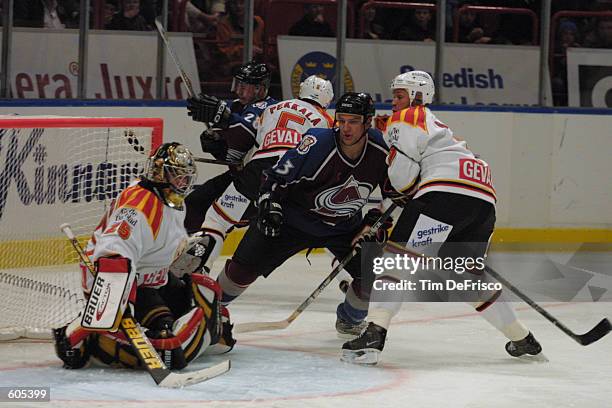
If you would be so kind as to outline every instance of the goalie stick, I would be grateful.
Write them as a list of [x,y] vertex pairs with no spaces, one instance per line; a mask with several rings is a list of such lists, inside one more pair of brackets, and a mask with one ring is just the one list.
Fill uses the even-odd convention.
[[[256,322],[237,324],[234,329],[234,333],[243,333],[259,331],[264,331],[285,329],[312,303],[329,284],[344,268],[352,259],[356,255],[358,251],[353,248],[321,283],[296,309],[288,318],[279,321],[261,322]],[[372,226],[371,231],[376,232],[390,216],[397,206],[393,202],[390,206]]]
[[[121,321],[120,328],[130,343],[142,364],[158,386],[169,388],[178,388],[202,382],[220,375],[230,370],[231,364],[229,359],[223,362],[207,368],[191,372],[183,373],[176,373],[172,372],[167,368],[157,352],[148,339],[140,326],[130,314],[129,309],[126,309]],[[80,245],[71,229],[69,224],[62,224],[60,227],[69,240],[79,257],[94,276],[95,270],[91,261]]]

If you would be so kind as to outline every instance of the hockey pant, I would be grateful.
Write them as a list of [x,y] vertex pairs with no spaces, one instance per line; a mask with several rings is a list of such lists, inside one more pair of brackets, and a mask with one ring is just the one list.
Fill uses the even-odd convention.
[[206,211],[212,204],[224,191],[232,182],[232,174],[229,170],[208,180],[203,184],[194,187],[194,189],[185,199],[186,214],[184,224],[187,231],[190,234],[200,231],[205,218]]
[[[292,256],[305,249],[314,248],[327,248],[336,258],[343,259],[352,249],[351,242],[354,237],[361,227],[349,233],[324,237],[313,236],[284,223],[281,227],[280,237],[274,238],[267,237],[252,223],[240,243],[233,258],[227,262],[218,279],[223,292],[222,303],[227,304],[239,296],[260,276],[267,277],[277,268]],[[362,261],[361,257],[353,257],[344,269],[354,278],[346,293],[345,301],[338,308],[338,315],[348,322],[360,322],[367,313],[371,284],[373,280],[371,265],[368,260]]]
[[[381,288],[383,282],[399,283],[405,278],[419,284],[421,279],[442,282],[453,280],[459,282],[466,280],[477,281],[487,284],[496,282],[480,269],[474,267],[457,269],[459,258],[485,259],[495,222],[495,209],[493,205],[483,200],[463,195],[443,192],[430,192],[414,200],[404,208],[390,237],[384,256],[392,258],[405,255],[403,248],[431,257],[454,260],[455,272],[433,268],[420,269],[411,273],[406,269],[392,268],[384,271],[375,278],[380,282],[373,288]],[[450,293],[446,291],[440,296],[419,287],[419,293],[425,297],[420,300],[431,301],[452,301],[463,300],[475,308],[486,320],[512,340],[520,340],[528,334],[528,330],[519,322],[509,303],[503,301],[501,290],[488,289]],[[400,290],[379,290],[373,289],[368,320],[387,328],[391,318],[399,311],[402,301],[415,300],[410,291]],[[452,298],[453,294],[460,298]]]

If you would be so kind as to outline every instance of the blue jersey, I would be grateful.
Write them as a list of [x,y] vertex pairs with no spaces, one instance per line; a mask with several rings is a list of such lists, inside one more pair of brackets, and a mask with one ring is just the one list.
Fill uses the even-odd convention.
[[377,186],[382,190],[388,183],[386,158],[388,154],[388,149],[379,130],[370,128],[367,133],[367,142],[360,158],[352,161],[342,154],[337,143],[337,129],[321,129],[315,128],[305,133],[301,142],[297,147],[286,152],[275,166],[264,172],[266,178],[261,187],[262,193],[269,192],[283,207],[286,223],[307,233],[318,236],[330,236],[351,232],[360,226],[362,219],[361,211]]
[[227,144],[227,160],[234,161],[241,161],[250,149],[256,145],[256,138],[257,132],[255,125],[257,119],[267,107],[276,104],[278,101],[268,96],[264,100],[246,105],[240,104],[239,99],[226,101],[232,113],[229,122],[229,127],[226,129],[214,129]]

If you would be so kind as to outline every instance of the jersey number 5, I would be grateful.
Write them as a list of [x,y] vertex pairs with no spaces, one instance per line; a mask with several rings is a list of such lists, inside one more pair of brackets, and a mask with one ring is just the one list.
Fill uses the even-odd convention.
[[299,115],[287,112],[282,112],[277,123],[276,128],[287,128],[288,123],[291,122],[297,123],[299,125],[303,125],[307,119],[302,116],[299,116]]

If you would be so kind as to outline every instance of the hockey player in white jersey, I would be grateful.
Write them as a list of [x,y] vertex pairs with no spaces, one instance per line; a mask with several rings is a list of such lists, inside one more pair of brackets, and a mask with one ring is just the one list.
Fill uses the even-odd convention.
[[[95,266],[95,275],[82,264],[83,289],[89,302],[79,317],[67,326],[54,330],[56,352],[66,368],[81,368],[93,357],[106,364],[137,367],[140,363],[130,345],[117,330],[126,308],[130,307],[134,317],[146,330],[146,334],[170,369],[181,369],[212,345],[218,344],[219,349],[229,350],[233,345],[228,313],[222,311],[219,301],[220,289],[215,281],[206,276],[196,274],[179,277],[169,274],[169,265],[185,250],[188,238],[183,225],[185,215],[184,200],[197,176],[196,167],[190,152],[179,143],[165,143],[149,159],[143,177],[130,184],[111,204],[87,245],[86,253]],[[97,288],[100,276],[107,277],[102,291]],[[111,302],[114,293],[118,293],[120,302]]]
[[[386,247],[385,256],[392,257],[401,253],[404,248],[421,254],[426,246],[435,248],[435,255],[442,256],[484,258],[494,229],[496,196],[488,164],[474,155],[463,142],[453,137],[453,132],[425,106],[433,101],[434,85],[430,75],[422,71],[412,71],[397,76],[392,83],[394,99],[394,112],[386,124],[385,138],[390,148],[388,159],[390,183],[398,191],[404,193],[405,205]],[[358,338],[343,344],[342,360],[362,364],[376,364],[383,348],[392,317],[398,312],[405,294],[401,291],[385,290],[378,296],[373,292],[370,302],[367,327]],[[500,299],[502,290],[481,292],[469,302],[482,316],[510,340],[506,345],[506,350],[511,356],[537,355],[543,350],[530,331],[519,321],[510,304]],[[383,283],[398,283],[405,277],[405,271],[391,268],[377,276],[375,288],[384,287]],[[481,279],[491,279],[484,275]]]
[[173,267],[182,273],[202,270],[203,268],[208,272],[220,254],[226,236],[235,227],[247,226],[248,222],[246,213],[252,201],[257,198],[263,170],[272,167],[285,152],[299,144],[304,133],[312,128],[332,128],[333,119],[325,110],[333,99],[333,88],[331,82],[313,75],[301,82],[299,98],[282,101],[265,109],[259,118],[256,126],[257,130],[256,149],[252,155],[249,162],[233,182],[220,196],[207,211],[202,228],[203,235],[201,242],[183,256]]

